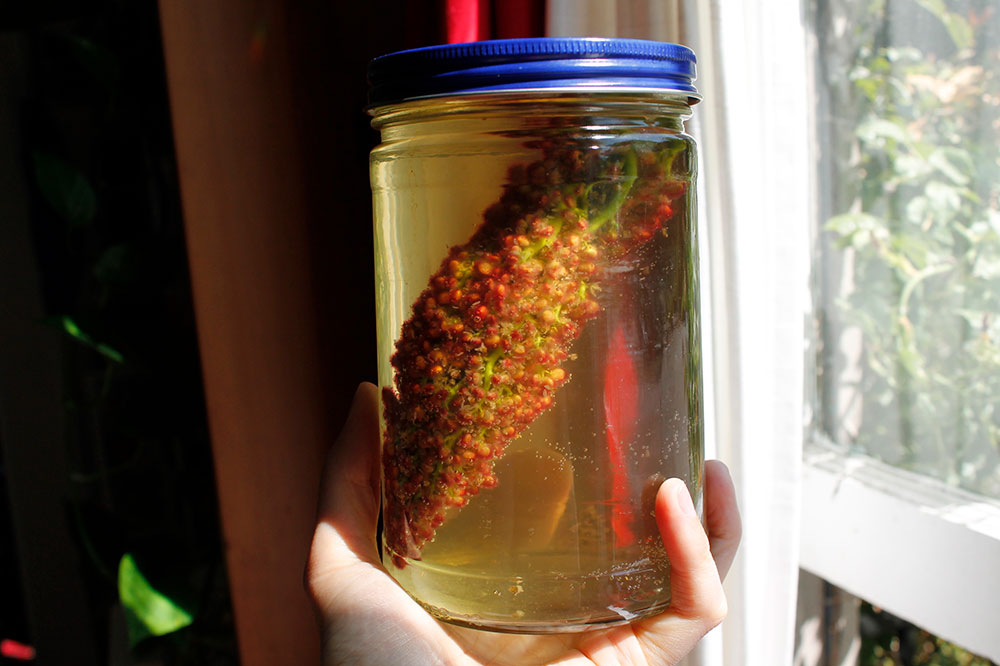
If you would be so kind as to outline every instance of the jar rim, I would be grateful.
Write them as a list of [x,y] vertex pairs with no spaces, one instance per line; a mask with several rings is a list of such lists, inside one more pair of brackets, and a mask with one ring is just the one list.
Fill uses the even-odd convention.
[[554,89],[584,93],[609,89],[636,91],[684,93],[691,105],[702,99],[693,83],[696,77],[696,57],[691,49],[683,45],[646,40],[595,38],[531,38],[497,40],[433,46],[396,52],[375,58],[368,66],[369,108],[422,98],[485,93],[531,91]]
[[555,115],[582,114],[586,117],[593,117],[595,113],[607,116],[620,116],[624,113],[640,114],[648,117],[652,112],[661,117],[672,115],[683,121],[690,117],[692,103],[687,94],[654,89],[597,88],[557,89],[551,88],[508,91],[490,91],[468,94],[447,94],[392,102],[368,108],[367,112],[372,118],[372,127],[383,132],[388,125],[437,117],[497,112],[522,118],[534,114],[550,118]]

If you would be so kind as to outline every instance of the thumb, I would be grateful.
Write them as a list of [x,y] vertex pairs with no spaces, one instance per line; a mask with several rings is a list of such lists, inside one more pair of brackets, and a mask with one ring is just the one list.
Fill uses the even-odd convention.
[[380,485],[377,387],[368,383],[362,383],[357,390],[343,429],[327,455],[321,482],[317,522],[310,559],[310,569],[318,563],[314,561],[318,557],[336,561],[341,564],[360,560],[380,566],[375,540],[379,506]]
[[685,483],[678,478],[665,481],[657,495],[655,510],[657,522],[671,566],[670,580],[671,590],[671,612],[684,617],[717,619],[712,626],[725,617],[725,597],[716,563],[711,553],[709,538],[697,516],[691,496]]
[[677,664],[710,629],[721,623],[727,612],[726,600],[719,574],[711,553],[709,540],[695,511],[691,497],[684,482],[673,477],[662,484],[656,497],[655,516],[671,566],[670,573],[671,601],[667,612],[638,622],[633,627],[645,654],[657,663]]

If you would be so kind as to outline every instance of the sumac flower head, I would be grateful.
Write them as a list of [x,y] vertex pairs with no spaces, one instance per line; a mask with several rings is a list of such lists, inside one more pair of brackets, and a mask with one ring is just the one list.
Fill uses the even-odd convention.
[[395,565],[404,568],[407,558],[418,559],[422,548],[453,513],[484,488],[496,486],[493,462],[553,402],[556,392],[571,376],[562,366],[585,324],[602,311],[597,297],[605,266],[646,242],[668,222],[687,184],[671,176],[671,164],[682,142],[638,143],[598,146],[545,141],[539,161],[511,166],[502,197],[485,211],[483,221],[466,244],[452,247],[411,309],[411,317],[403,325],[391,362],[394,369],[394,387],[383,387],[384,418],[385,538]]

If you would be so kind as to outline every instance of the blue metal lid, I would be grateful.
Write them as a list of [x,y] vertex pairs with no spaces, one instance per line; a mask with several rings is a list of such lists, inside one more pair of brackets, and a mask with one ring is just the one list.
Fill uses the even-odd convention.
[[591,38],[532,38],[485,41],[427,47],[397,52],[374,59],[368,69],[370,107],[435,96],[548,89],[593,89],[644,90],[660,92],[678,92],[687,95],[692,103],[701,99],[694,86],[696,57],[692,50],[682,45],[643,40]]

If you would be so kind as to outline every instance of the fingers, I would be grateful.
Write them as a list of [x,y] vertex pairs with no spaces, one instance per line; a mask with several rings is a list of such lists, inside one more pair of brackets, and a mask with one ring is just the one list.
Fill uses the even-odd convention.
[[334,573],[345,566],[360,563],[381,567],[375,541],[379,504],[379,491],[377,387],[363,382],[358,388],[343,429],[328,453],[322,474],[317,521],[306,570],[306,585],[315,596],[329,596],[328,581],[335,579]]
[[677,664],[705,634],[723,620],[727,611],[726,600],[717,568],[712,556],[709,539],[695,511],[690,495],[684,482],[673,477],[662,484],[656,497],[655,516],[671,566],[670,575],[671,598],[670,605],[666,612],[633,624],[632,628],[647,659],[652,663]]
[[733,481],[726,465],[719,460],[712,460],[705,463],[705,503],[706,525],[708,532],[711,551],[721,579],[725,579],[735,557],[742,535],[741,521]]
[[379,560],[375,541],[379,506],[380,481],[378,407],[378,388],[364,382],[359,386],[343,428],[327,455],[322,478],[317,521],[305,574],[305,585],[317,614],[324,641],[325,663],[419,664],[430,663],[469,663],[462,651],[440,627],[387,573]]
[[657,522],[671,566],[670,578],[671,590],[671,611],[683,617],[694,618],[706,618],[716,624],[725,616],[725,599],[718,570],[712,557],[709,540],[695,511],[691,497],[684,482],[677,478],[667,479],[661,487],[656,499],[655,511]]
[[324,467],[318,511],[320,521],[340,518],[347,526],[354,527],[356,523],[370,523],[373,531],[377,519],[379,484],[377,388],[369,383],[361,383],[357,390],[346,420],[341,432],[328,453]]

